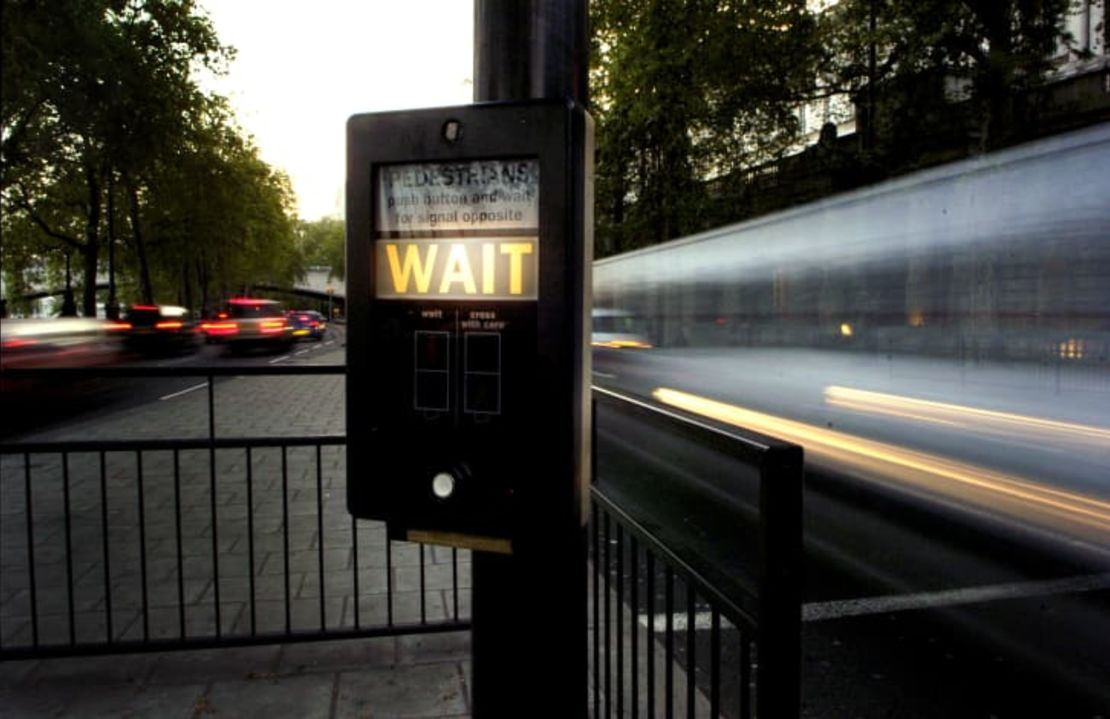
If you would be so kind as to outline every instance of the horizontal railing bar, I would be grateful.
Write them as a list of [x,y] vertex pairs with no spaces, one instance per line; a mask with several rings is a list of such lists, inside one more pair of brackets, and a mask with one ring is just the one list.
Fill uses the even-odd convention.
[[625,414],[633,416],[669,433],[676,434],[705,447],[717,450],[733,458],[747,463],[758,468],[769,453],[789,448],[793,445],[774,438],[747,430],[730,427],[726,429],[709,420],[696,419],[678,410],[662,408],[636,398],[593,386],[592,393],[596,401]]
[[694,584],[705,597],[720,609],[721,613],[736,625],[753,629],[759,624],[756,612],[744,606],[733,598],[737,594],[742,594],[754,603],[758,598],[754,593],[747,590],[739,583],[734,583],[734,593],[728,592],[706,577],[654,535],[642,524],[622,509],[595,486],[590,488],[592,499],[606,512],[615,518],[628,530],[645,543],[646,549],[653,550],[662,559],[676,569],[683,579]]
[[0,455],[22,454],[112,452],[156,451],[204,449],[231,449],[306,446],[344,446],[348,443],[346,435],[310,435],[308,436],[200,438],[165,439],[104,440],[90,440],[80,441],[60,440],[33,442],[0,443]]
[[266,645],[423,634],[470,630],[472,623],[468,620],[448,621],[432,624],[398,624],[356,629],[284,633],[280,632],[238,636],[206,637],[141,641],[107,643],[52,644],[29,647],[6,648],[0,652],[0,662],[27,659],[40,659],[62,657],[104,655],[218,648],[237,646]]
[[347,366],[339,364],[322,364],[318,365],[282,365],[248,366],[223,365],[156,367],[123,366],[101,367],[56,367],[10,368],[0,371],[0,377],[7,379],[63,379],[158,377],[224,376],[313,375],[346,375]]

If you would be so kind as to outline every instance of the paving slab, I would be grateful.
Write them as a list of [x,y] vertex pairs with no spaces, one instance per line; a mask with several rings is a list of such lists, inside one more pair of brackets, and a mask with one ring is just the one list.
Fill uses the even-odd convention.
[[197,707],[204,705],[205,684],[192,684],[190,685],[131,687],[108,687],[86,686],[63,692],[64,705],[61,710],[61,716],[85,719],[135,719],[151,717],[162,719],[192,719],[197,716]]
[[95,657],[76,657],[0,663],[0,717],[182,717],[263,717],[267,719],[357,717],[426,717],[440,719],[469,716],[469,632],[370,638]]
[[371,716],[384,718],[417,717],[439,717],[465,715],[468,711],[467,694],[461,667],[455,661],[413,666],[344,672],[340,673],[334,717],[338,718]]
[[146,681],[148,685],[207,684],[211,682],[232,678],[246,679],[271,675],[275,672],[282,647],[276,645],[224,648],[160,653],[156,656],[150,673]]
[[396,660],[398,664],[408,664],[451,661],[461,663],[470,659],[470,631],[465,631],[453,632],[417,634],[410,634],[397,637],[396,642],[397,651]]
[[102,686],[117,685],[139,686],[145,682],[152,666],[151,655],[132,654],[128,655],[89,657],[67,657],[40,661],[34,671],[26,675],[20,686],[44,692],[52,692],[62,688],[84,685]]
[[377,637],[367,639],[341,640],[295,644],[287,644],[282,648],[276,672],[283,674],[298,672],[354,670],[370,667],[388,667],[395,664],[397,655],[396,643],[398,638],[390,637]]
[[246,679],[213,682],[206,696],[205,711],[219,717],[265,717],[269,719],[329,719],[332,715],[332,699],[337,675],[330,673],[308,673],[283,676],[274,674]]

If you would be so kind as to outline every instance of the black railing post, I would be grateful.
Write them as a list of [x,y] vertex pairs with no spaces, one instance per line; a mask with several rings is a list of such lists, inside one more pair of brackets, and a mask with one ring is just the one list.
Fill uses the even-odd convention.
[[[544,715],[571,718],[587,716],[588,671],[586,530],[584,520],[571,527],[573,506],[584,502],[566,477],[567,491],[546,492],[559,497],[550,512],[566,511],[566,516],[519,522],[525,535],[515,542],[512,556],[475,551],[473,559],[472,617],[473,711],[477,718],[524,716],[541,709]],[[475,0],[474,83],[476,102],[565,98],[585,105],[588,57],[586,0]],[[585,147],[567,148],[568,155],[581,164],[570,171],[585,172]]]
[[798,445],[771,449],[764,457],[760,469],[760,517],[759,532],[761,569],[758,630],[759,670],[756,712],[758,716],[798,716],[800,697],[801,568],[802,546],[802,449]]

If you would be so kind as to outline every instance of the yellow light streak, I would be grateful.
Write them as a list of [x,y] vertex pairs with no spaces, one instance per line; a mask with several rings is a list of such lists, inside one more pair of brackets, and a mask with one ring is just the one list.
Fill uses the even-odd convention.
[[610,340],[608,341],[593,341],[591,346],[598,347],[618,349],[624,348],[643,349],[647,349],[653,347],[650,343],[634,340]]
[[1095,440],[1103,444],[1110,443],[1110,428],[1066,422],[959,405],[837,386],[829,386],[824,390],[825,402],[829,405],[863,412],[895,416],[927,422],[963,426],[973,430],[991,430],[1005,432],[1034,432],[1040,435],[1053,435],[1070,439]]
[[1079,493],[1044,485],[1015,475],[928,453],[902,447],[767,414],[668,388],[656,388],[652,396],[661,403],[718,421],[803,445],[807,457],[836,464],[864,477],[924,490],[956,499],[962,504],[1013,514],[1043,522],[1054,519],[1095,529],[1100,533],[1110,532],[1110,502]]

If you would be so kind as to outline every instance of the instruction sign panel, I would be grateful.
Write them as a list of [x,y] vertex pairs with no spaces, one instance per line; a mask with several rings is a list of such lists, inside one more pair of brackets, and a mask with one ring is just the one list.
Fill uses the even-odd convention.
[[539,164],[534,158],[505,160],[393,165],[378,167],[375,257],[375,297],[382,299],[493,300],[537,300],[539,268]]
[[384,233],[436,232],[502,230],[536,230],[539,225],[539,162],[534,159],[516,159],[449,163],[427,163],[386,166],[378,169],[377,231]]

